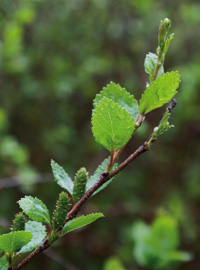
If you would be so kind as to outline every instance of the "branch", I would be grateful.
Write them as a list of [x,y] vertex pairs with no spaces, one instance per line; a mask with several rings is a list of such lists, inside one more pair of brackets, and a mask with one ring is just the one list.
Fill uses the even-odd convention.
[[[75,217],[80,209],[86,201],[90,198],[93,193],[105,183],[116,175],[126,167],[135,159],[141,155],[143,153],[150,149],[149,145],[148,144],[149,139],[142,145],[123,162],[119,165],[116,169],[109,173],[108,171],[103,172],[99,178],[99,179],[84,195],[73,207],[69,212],[67,215],[65,222],[66,223]],[[14,268],[11,270],[19,270],[21,269],[38,254],[45,250],[46,249],[50,246],[52,242],[50,244],[48,237],[40,244],[40,245],[21,262]],[[167,108],[171,113],[172,109],[176,106],[176,101],[174,98],[171,103]],[[61,227],[57,232],[61,233],[63,227]]]
[[[94,192],[106,182],[116,175],[121,171],[131,162],[136,158],[149,149],[150,148],[147,148],[143,145],[142,145],[132,154],[122,163],[113,171],[111,173],[107,172],[102,173],[99,179],[84,195],[79,201],[78,203],[74,205],[74,206],[67,215],[65,222],[65,223],[74,218],[82,206],[91,196]],[[21,262],[12,270],[19,270],[21,269],[32,260],[35,256],[43,251],[49,247],[50,245],[49,241],[47,237],[40,245]],[[60,228],[59,232],[61,232],[62,228]]]

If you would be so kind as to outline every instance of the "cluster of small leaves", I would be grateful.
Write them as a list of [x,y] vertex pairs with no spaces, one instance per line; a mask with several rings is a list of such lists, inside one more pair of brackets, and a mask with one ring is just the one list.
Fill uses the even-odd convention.
[[139,221],[135,223],[132,229],[132,236],[135,243],[133,253],[134,253],[134,257],[141,266],[146,267],[157,270],[167,269],[173,266],[173,267],[183,262],[189,261],[191,259],[191,255],[185,252],[179,251],[177,249],[179,245],[179,237],[177,223],[172,217],[168,216],[160,216],[155,220],[151,226],[149,226],[143,222]]
[[[131,138],[133,134],[142,123],[145,114],[170,102],[176,93],[180,82],[180,75],[176,72],[164,73],[164,59],[172,37],[167,35],[170,24],[170,20],[166,19],[160,24],[157,53],[158,54],[148,53],[145,59],[145,70],[149,75],[149,82],[139,102],[124,88],[119,85],[112,82],[105,87],[94,99],[94,108],[92,114],[92,130],[95,140],[101,145],[111,152],[111,156],[102,162],[91,177],[89,177],[86,169],[82,168],[77,171],[74,182],[64,169],[53,160],[51,162],[51,166],[55,181],[59,186],[67,192],[61,192],[57,201],[55,209],[52,218],[47,207],[40,199],[26,196],[18,201],[19,205],[23,212],[16,215],[12,228],[12,232],[4,235],[0,235],[0,253],[3,257],[0,260],[0,266],[2,270],[7,269],[8,265],[7,257],[9,256],[9,266],[13,266],[11,261],[16,255],[31,252],[38,247],[47,236],[47,229],[50,243],[59,237],[93,222],[104,215],[101,213],[96,213],[72,219],[69,213],[70,197],[73,204],[78,203],[88,190],[96,184],[103,172],[113,170],[117,167],[116,160],[112,161],[117,151],[123,148]],[[148,260],[153,258],[158,250],[151,249],[152,241],[157,241],[155,246],[160,248],[162,244],[166,242],[164,249],[172,262],[173,258],[180,260],[186,259],[182,253],[173,252],[177,248],[177,243],[170,244],[169,248],[165,239],[160,243],[159,227],[156,222],[151,229],[144,224],[139,227],[134,228],[135,240],[137,244],[134,252],[140,264],[146,266]],[[170,114],[167,110],[158,127],[155,128],[150,141],[157,139],[157,137],[168,130],[171,126],[168,121]],[[112,178],[95,191],[93,195],[97,193],[107,186],[114,179]],[[163,262],[157,265],[161,268],[167,263],[162,261]],[[176,240],[176,229],[174,226],[173,236]],[[143,233],[139,239],[138,237],[141,227]],[[29,219],[27,222],[24,213]],[[166,222],[170,223],[169,218]]]

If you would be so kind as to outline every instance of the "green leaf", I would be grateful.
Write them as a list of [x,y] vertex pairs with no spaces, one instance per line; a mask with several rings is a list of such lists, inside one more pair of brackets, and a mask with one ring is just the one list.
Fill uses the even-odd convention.
[[153,222],[152,227],[152,231],[151,238],[155,245],[159,247],[159,250],[169,251],[177,248],[179,244],[179,239],[177,223],[175,219],[169,216],[163,216],[159,217]]
[[118,260],[120,259],[116,257],[112,257],[107,260],[106,261],[104,265],[103,270],[125,270],[125,269],[120,260]]
[[[150,75],[149,77],[149,81],[152,82],[155,70],[157,63],[158,56],[156,54],[149,52],[146,56],[144,64],[145,70],[146,73]],[[157,77],[158,78],[164,74],[164,68],[162,64],[161,67],[159,69]]]
[[8,262],[6,258],[6,256],[5,256],[1,258],[0,261],[0,269],[3,270],[7,270],[8,268]]
[[169,72],[171,73],[166,73],[162,76],[158,78],[158,79],[152,82],[146,89],[140,100],[139,105],[139,109],[141,114],[145,114],[153,110],[162,106],[170,101],[174,96],[177,92],[176,89],[178,88],[180,81],[180,76],[178,72]]
[[73,190],[73,186],[74,186],[73,182],[69,176],[64,169],[60,166],[53,160],[51,160],[51,165],[55,181],[56,181],[56,183],[64,189],[67,190],[72,196]]
[[166,253],[166,261],[167,259],[170,263],[171,264],[176,264],[180,262],[186,262],[191,260],[193,256],[190,253],[181,251],[172,251],[174,252]]
[[114,101],[112,102],[118,103],[121,107],[126,109],[131,115],[134,119],[137,119],[137,117],[139,113],[138,102],[133,98],[135,97],[128,92],[127,92],[125,88],[123,88],[118,84],[112,82],[105,87],[104,87],[100,94],[97,94],[94,100],[94,108],[98,105],[99,101],[104,97],[105,97]]
[[50,216],[49,211],[46,206],[42,201],[37,198],[33,198],[32,196],[26,196],[18,201],[19,205],[25,214],[27,215],[32,219],[39,222],[50,224]]
[[5,251],[9,253],[17,252],[18,251],[31,240],[32,236],[33,235],[29,232],[21,231],[16,231],[18,232],[13,232],[6,234],[1,235],[0,238],[0,248]]
[[151,228],[143,222],[141,221],[136,221],[132,228],[132,237],[135,242],[133,253],[136,260],[140,265],[146,265],[147,263],[146,255],[148,252],[149,247],[147,244],[147,240],[151,234]]
[[32,251],[39,246],[46,236],[47,235],[46,228],[42,223],[34,221],[28,221],[25,225],[25,231],[33,233],[32,234],[32,238],[30,242],[26,245],[22,247],[22,248],[19,252],[19,254],[26,253],[28,253]]
[[65,224],[64,229],[63,227],[62,235],[66,235],[65,234],[82,227],[87,225],[93,222],[99,218],[105,216],[101,213],[93,213],[95,214],[90,214],[86,216],[81,216],[77,218],[72,220]]
[[[86,191],[87,191],[99,180],[100,176],[105,170],[107,166],[108,166],[110,161],[110,157],[109,157],[105,159],[104,160],[97,168],[93,175],[89,178],[87,183],[86,186]],[[92,196],[93,196],[102,190],[106,187],[113,181],[114,177],[112,178],[101,186],[98,190],[96,190]],[[112,171],[117,168],[117,163],[115,163],[111,171]]]
[[116,103],[115,103],[110,99],[103,97],[99,102],[94,111],[92,115],[92,128],[93,134],[97,142],[103,146],[110,151],[113,149],[115,151],[125,145],[130,139],[134,129],[134,120],[131,116],[129,112],[128,112]]
[[170,113],[167,109],[158,127],[155,128],[153,134],[152,138],[156,138],[160,135],[167,131],[169,129],[173,127],[174,127],[174,125],[170,125],[168,121],[170,116]]

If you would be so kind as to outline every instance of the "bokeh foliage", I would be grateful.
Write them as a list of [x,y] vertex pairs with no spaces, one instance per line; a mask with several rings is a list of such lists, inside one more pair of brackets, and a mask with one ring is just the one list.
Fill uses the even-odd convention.
[[[133,243],[130,239],[131,226],[138,217],[150,223],[161,209],[169,213],[178,221],[181,235],[181,249],[191,251],[194,256],[193,260],[181,266],[181,270],[197,269],[200,264],[199,248],[200,222],[199,214],[200,192],[200,145],[199,141],[200,133],[200,81],[199,18],[200,6],[199,1],[191,0],[174,1],[138,0],[76,0],[72,1],[60,0],[1,0],[0,5],[0,150],[0,179],[17,176],[19,180],[19,187],[5,188],[14,180],[10,178],[3,182],[0,198],[0,229],[3,233],[18,209],[16,202],[26,192],[30,192],[45,201],[53,211],[59,189],[53,184],[52,177],[47,175],[50,171],[50,158],[55,159],[59,164],[63,164],[67,172],[72,176],[83,165],[92,173],[96,167],[107,155],[95,142],[92,136],[90,121],[93,97],[110,81],[121,84],[139,100],[148,79],[143,66],[146,53],[155,51],[157,44],[157,31],[160,20],[168,16],[172,22],[172,31],[175,35],[167,54],[165,65],[165,71],[178,70],[181,74],[182,83],[177,96],[178,104],[172,115],[171,120],[175,126],[157,142],[150,152],[140,158],[124,172],[119,175],[110,187],[88,202],[83,211],[90,212],[94,209],[104,212],[108,218],[66,238],[56,246],[56,252],[66,260],[67,266],[74,265],[79,269],[102,269],[109,257],[118,265],[125,265],[126,269],[140,269],[132,254]],[[162,110],[157,110],[147,117],[147,122],[139,132],[124,154],[124,158],[147,138],[152,129],[156,125]],[[62,265],[42,255],[26,268],[35,269],[43,263],[45,269],[63,269]],[[48,177],[49,183],[34,184],[36,180],[42,181]]]

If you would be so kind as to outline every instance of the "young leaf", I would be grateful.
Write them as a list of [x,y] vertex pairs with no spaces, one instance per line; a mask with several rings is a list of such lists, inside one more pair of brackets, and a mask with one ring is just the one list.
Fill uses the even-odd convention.
[[[158,56],[156,54],[149,52],[146,56],[144,64],[145,70],[146,73],[150,75],[149,78],[150,83],[152,82],[155,70],[157,64]],[[164,74],[164,69],[163,64],[159,69],[157,77],[158,78]]]
[[86,169],[84,168],[80,168],[76,174],[75,179],[73,191],[73,199],[74,203],[77,203],[82,197],[85,193],[86,185],[88,178],[88,173]]
[[72,220],[65,224],[64,229],[63,227],[62,235],[65,235],[67,233],[82,227],[87,225],[93,222],[99,218],[105,216],[101,213],[97,213],[93,214],[90,214],[86,216],[81,216],[77,218]]
[[18,201],[19,205],[25,214],[27,215],[32,219],[39,222],[50,224],[50,216],[49,211],[46,206],[42,201],[37,198],[33,198],[32,196],[26,196]]
[[28,221],[25,225],[25,231],[33,233],[32,234],[32,238],[30,242],[24,246],[22,248],[19,252],[19,254],[26,253],[28,253],[32,251],[37,247],[39,246],[46,236],[47,235],[46,231],[46,227],[39,222],[33,221]]
[[73,191],[73,182],[69,176],[62,167],[57,164],[54,160],[51,160],[51,165],[54,177],[55,180],[57,184],[67,191],[72,195]]
[[104,87],[100,94],[97,94],[95,99],[94,100],[94,108],[98,105],[99,101],[104,97],[105,97],[114,101],[112,102],[118,103],[121,107],[126,109],[131,115],[134,119],[137,119],[137,117],[139,113],[138,102],[133,98],[135,97],[128,92],[127,92],[125,88],[123,88],[118,84],[112,82],[105,87]]
[[7,270],[8,268],[8,262],[6,258],[6,256],[5,256],[1,258],[0,261],[0,269],[3,270]]
[[8,253],[18,252],[16,251],[18,251],[32,239],[32,234],[31,232],[19,231],[17,232],[13,232],[6,234],[1,235],[0,238],[0,248]]
[[[86,185],[86,191],[88,191],[99,179],[100,175],[104,172],[110,161],[110,157],[109,157],[105,159],[104,160],[100,165],[99,165],[94,173],[89,179]],[[93,195],[97,194],[99,192],[103,189],[113,181],[114,177],[105,183],[97,190],[95,192]],[[112,169],[113,171],[117,166],[117,164],[115,163]]]
[[125,145],[130,139],[134,129],[134,120],[131,116],[129,112],[128,112],[116,103],[115,103],[110,99],[103,97],[99,102],[94,111],[92,115],[92,128],[93,134],[97,142],[103,146],[110,151],[113,149],[115,151]]
[[158,137],[160,135],[167,131],[168,129],[174,127],[174,125],[170,125],[168,121],[170,116],[170,113],[167,109],[158,127],[155,128],[152,136],[153,139]]
[[140,100],[139,105],[139,109],[141,114],[145,114],[153,110],[162,106],[171,100],[177,92],[176,89],[178,88],[180,81],[180,76],[178,72],[169,72],[171,73],[166,73],[162,76],[160,77],[156,80],[151,83],[146,89]]

